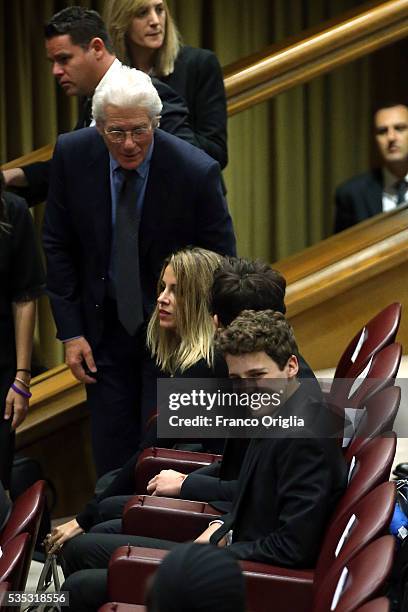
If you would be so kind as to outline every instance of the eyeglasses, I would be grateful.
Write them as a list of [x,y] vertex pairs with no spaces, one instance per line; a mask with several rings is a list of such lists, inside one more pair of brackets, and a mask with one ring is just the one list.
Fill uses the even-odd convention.
[[152,126],[151,124],[147,126],[141,126],[130,130],[112,129],[103,129],[106,136],[112,143],[119,144],[123,144],[126,140],[128,134],[130,134],[132,141],[136,143],[145,141],[150,134],[152,130]]

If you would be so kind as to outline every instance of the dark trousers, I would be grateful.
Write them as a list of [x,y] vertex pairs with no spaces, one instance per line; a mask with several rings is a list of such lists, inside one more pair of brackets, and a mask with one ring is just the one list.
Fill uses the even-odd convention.
[[98,608],[109,600],[107,588],[107,569],[110,557],[118,547],[127,545],[168,550],[174,548],[178,543],[158,539],[139,536],[130,536],[119,534],[94,534],[91,533],[76,537],[66,543],[63,548],[63,568],[66,579],[61,589],[69,592],[70,610],[77,612],[96,612]]
[[150,415],[156,408],[156,379],[159,372],[148,353],[145,344],[145,334],[143,329],[133,337],[128,334],[117,318],[116,302],[107,299],[104,310],[104,332],[100,343],[93,352],[98,371],[96,384],[87,385],[87,402],[91,412],[92,444],[95,465],[98,477],[111,470],[121,467],[136,451],[140,440],[143,427]]

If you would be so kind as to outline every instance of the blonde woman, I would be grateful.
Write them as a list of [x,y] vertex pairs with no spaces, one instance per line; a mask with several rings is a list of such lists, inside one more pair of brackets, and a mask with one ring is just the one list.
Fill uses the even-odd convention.
[[[227,370],[224,359],[214,354],[213,343],[215,328],[213,319],[209,312],[209,297],[214,274],[222,258],[214,252],[199,248],[182,250],[170,256],[164,263],[159,280],[157,304],[148,326],[148,346],[164,376],[200,378],[212,377],[227,378]],[[49,549],[57,550],[68,540],[88,530],[96,524],[105,520],[120,517],[124,504],[134,492],[134,468],[141,450],[156,445],[170,447],[185,440],[157,440],[156,424],[154,420],[150,425],[143,440],[134,456],[129,460],[109,486],[98,497],[94,498],[76,518],[54,529],[46,543]],[[225,441],[216,439],[194,440],[202,447],[196,450],[215,452],[222,452]],[[110,526],[111,533],[115,527]],[[120,519],[118,525],[120,531]]]
[[197,145],[220,163],[222,169],[227,163],[226,103],[222,72],[217,57],[211,51],[182,45],[180,37],[166,1],[154,0],[109,0],[106,4],[105,19],[116,53],[121,61],[160,79],[178,93],[185,101],[189,110],[191,127],[195,135]]
[[220,262],[220,255],[208,250],[199,248],[181,250],[168,258],[164,265],[159,279],[157,304],[149,323],[147,333],[147,343],[151,353],[162,372],[174,376],[185,375],[192,376],[198,374],[213,376],[214,359],[213,350],[214,323],[209,311],[208,296],[213,280],[213,275]]

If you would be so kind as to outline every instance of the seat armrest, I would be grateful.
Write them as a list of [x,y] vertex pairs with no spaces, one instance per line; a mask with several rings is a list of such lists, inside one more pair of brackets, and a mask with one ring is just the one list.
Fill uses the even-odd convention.
[[108,570],[108,594],[109,600],[139,605],[144,603],[148,580],[155,572],[160,563],[169,551],[165,550],[143,548],[141,547],[122,546],[113,553],[110,560]]
[[24,590],[25,584],[25,567],[29,550],[30,540],[30,535],[27,533],[23,533],[8,541],[2,548],[2,555],[0,558],[0,582],[10,582],[10,590]]
[[[265,601],[274,601],[273,612],[286,612],[294,610],[298,612],[311,612],[313,595],[313,570],[292,570],[255,562],[241,561],[240,564],[244,574],[246,585],[248,610],[263,610]],[[146,584],[155,571],[162,560],[169,551],[128,546],[117,549],[112,556],[109,564],[108,575],[108,592],[110,600],[120,600],[126,603],[140,604],[145,601]]]
[[247,606],[248,610],[262,610],[266,601],[273,601],[273,612],[284,612],[296,610],[296,612],[311,612],[313,597],[313,570],[300,570],[284,568],[256,562],[241,561],[240,565],[244,573],[246,588]]
[[143,450],[135,467],[135,491],[138,493],[145,493],[149,480],[159,473],[163,469],[172,469],[186,474],[217,461],[221,460],[222,456],[220,455],[154,447]]
[[201,502],[140,495],[132,498],[125,506],[122,522],[122,532],[128,535],[138,535],[182,542],[193,540],[207,528],[210,521],[219,518],[220,513],[208,504]]

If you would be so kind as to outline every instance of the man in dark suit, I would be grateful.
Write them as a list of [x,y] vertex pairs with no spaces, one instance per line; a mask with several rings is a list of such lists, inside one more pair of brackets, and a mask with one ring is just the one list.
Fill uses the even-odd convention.
[[[70,6],[55,14],[45,26],[45,43],[47,56],[52,65],[52,71],[58,83],[68,96],[78,96],[80,101],[80,111],[75,130],[92,125],[92,97],[96,89],[120,67],[121,63],[116,57],[104,22],[96,11],[77,6]],[[47,194],[51,161],[33,163],[23,167],[3,171],[6,187],[18,188],[30,205],[45,201]],[[189,112],[185,102],[171,87],[154,78],[154,84],[162,101],[161,128],[193,144],[197,142],[189,122]]]
[[[58,139],[54,154],[44,227],[44,243],[48,264],[48,290],[57,327],[57,335],[65,344],[66,361],[77,379],[87,384],[87,395],[92,414],[94,455],[99,475],[123,465],[136,449],[140,427],[154,406],[154,388],[143,394],[145,411],[141,419],[137,377],[148,362],[143,356],[144,348],[143,322],[148,318],[156,299],[156,285],[165,256],[191,243],[225,254],[235,254],[235,239],[231,221],[221,189],[219,165],[197,148],[156,128],[162,105],[149,77],[141,72],[123,66],[93,94],[93,108],[97,127],[65,134]],[[156,371],[149,377],[155,388]]]
[[[293,417],[295,426],[288,430],[276,428],[276,437],[252,438],[240,473],[236,496],[230,513],[211,523],[196,541],[204,544],[209,543],[225,548],[234,557],[289,567],[312,567],[316,560],[327,522],[346,485],[348,471],[336,438],[321,437],[322,424],[327,422],[329,409],[314,397],[297,377],[298,368],[297,347],[292,330],[281,313],[270,311],[244,311],[224,330],[220,332],[217,343],[226,358],[231,379],[251,379],[257,391],[270,389],[269,385],[278,382],[282,400],[274,416]],[[70,592],[70,602],[78,612],[86,612],[96,609],[107,600],[106,569],[111,553],[122,544],[171,550],[176,544],[170,541],[136,536],[92,533],[71,540],[63,550],[67,579],[62,588]],[[331,431],[329,421],[327,433]]]
[[352,178],[339,186],[336,191],[335,200],[336,209],[335,214],[335,232],[341,231],[377,214],[391,210],[408,201],[408,107],[403,104],[392,104],[378,109],[374,116],[374,134],[378,150],[383,163],[382,168],[377,168]]
[[[281,313],[269,311],[244,311],[218,336],[217,343],[227,362],[230,378],[241,380],[254,379],[256,388],[262,389],[266,379],[278,380],[282,401],[273,417],[294,418],[294,426],[287,430],[277,431],[277,438],[251,439],[239,476],[236,496],[230,513],[211,524],[198,540],[228,547],[228,551],[238,559],[245,559],[289,567],[311,567],[315,563],[327,521],[346,486],[347,468],[337,440],[330,436],[336,429],[336,421],[331,422],[330,410],[310,392],[309,386],[298,378],[298,349],[291,329]],[[302,419],[305,425],[296,426]]]

